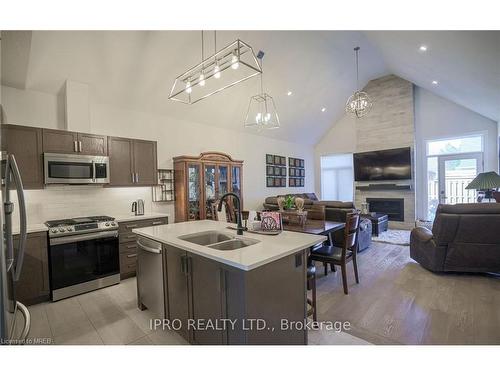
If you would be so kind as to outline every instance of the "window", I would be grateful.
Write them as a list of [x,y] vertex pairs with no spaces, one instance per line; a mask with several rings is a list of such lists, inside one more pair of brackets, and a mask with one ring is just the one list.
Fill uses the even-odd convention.
[[462,153],[477,152],[483,152],[483,135],[474,135],[470,136],[457,138],[438,140],[427,141],[427,155],[430,156],[445,155]]
[[353,190],[354,179],[352,154],[339,154],[321,157],[321,196],[322,200],[353,201]]

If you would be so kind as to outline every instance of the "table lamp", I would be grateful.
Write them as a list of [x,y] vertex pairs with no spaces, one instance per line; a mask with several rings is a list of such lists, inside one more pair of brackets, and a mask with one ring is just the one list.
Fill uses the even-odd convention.
[[484,197],[478,194],[478,202],[481,202],[484,198],[488,199],[492,199],[492,191],[496,191],[496,189],[500,187],[500,175],[493,171],[489,172],[479,173],[474,180],[469,183],[465,189],[473,189],[484,192]]

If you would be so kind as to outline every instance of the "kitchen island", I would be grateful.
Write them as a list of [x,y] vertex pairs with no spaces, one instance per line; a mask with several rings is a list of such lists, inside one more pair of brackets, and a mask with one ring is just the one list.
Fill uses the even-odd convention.
[[[161,284],[162,288],[156,300],[163,296],[161,317],[165,319],[164,323],[194,344],[307,344],[307,331],[303,324],[307,318],[306,279],[307,250],[312,246],[325,241],[327,237],[285,231],[277,235],[264,235],[245,232],[243,236],[237,236],[235,231],[227,228],[228,223],[205,220],[172,224],[137,229],[139,250],[138,267],[138,288],[139,308],[149,307],[141,296],[146,279],[151,285],[151,274],[142,264],[161,263],[161,271],[151,289]],[[156,249],[154,259],[148,250]],[[158,245],[151,245],[152,241]]]

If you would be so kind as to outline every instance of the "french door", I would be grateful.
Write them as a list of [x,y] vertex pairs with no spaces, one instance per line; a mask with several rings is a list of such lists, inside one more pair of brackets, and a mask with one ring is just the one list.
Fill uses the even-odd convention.
[[450,155],[437,156],[428,158],[428,218],[433,220],[438,203],[439,204],[473,203],[476,199],[476,191],[466,189],[466,187],[478,174],[483,172],[483,155],[480,151],[476,153],[465,153]]

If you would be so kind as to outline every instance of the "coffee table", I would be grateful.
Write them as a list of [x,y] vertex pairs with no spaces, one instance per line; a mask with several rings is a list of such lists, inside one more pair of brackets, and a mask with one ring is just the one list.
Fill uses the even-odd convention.
[[375,213],[363,214],[359,215],[363,218],[365,218],[369,219],[372,223],[372,235],[377,236],[388,229],[388,215],[383,213],[379,213],[373,212]]

